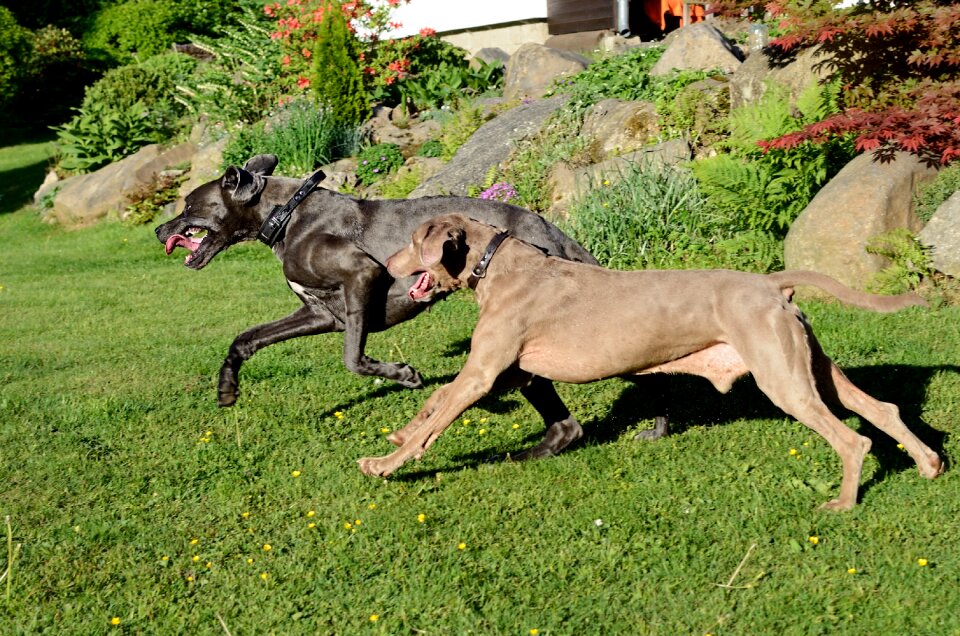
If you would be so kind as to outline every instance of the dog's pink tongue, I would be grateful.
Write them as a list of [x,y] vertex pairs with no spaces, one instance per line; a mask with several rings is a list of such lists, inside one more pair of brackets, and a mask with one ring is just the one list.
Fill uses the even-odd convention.
[[431,278],[428,272],[423,272],[418,278],[414,285],[409,289],[408,294],[412,300],[417,300],[424,297],[430,289]]
[[165,244],[165,251],[167,255],[171,254],[176,247],[182,247],[189,250],[190,252],[194,252],[200,245],[201,241],[178,234],[175,234],[168,239]]

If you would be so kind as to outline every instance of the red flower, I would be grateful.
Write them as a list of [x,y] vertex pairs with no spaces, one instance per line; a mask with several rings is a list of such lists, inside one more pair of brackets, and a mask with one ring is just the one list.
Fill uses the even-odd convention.
[[274,15],[274,11],[272,6],[270,5],[265,5],[263,8],[265,15],[273,17],[272,16]]
[[392,76],[387,76],[384,81],[387,86],[391,85],[396,81],[396,77]]
[[310,85],[310,80],[301,76],[301,77],[298,78],[297,83],[298,87],[302,89],[307,89]]
[[301,52],[304,57],[306,58],[310,58],[312,54],[310,50],[307,48],[303,48]]
[[419,30],[419,34],[424,37],[432,37],[436,35],[436,30],[432,28],[426,27]]
[[291,59],[289,55],[285,55],[282,59],[282,64],[285,66],[289,66],[291,62]]

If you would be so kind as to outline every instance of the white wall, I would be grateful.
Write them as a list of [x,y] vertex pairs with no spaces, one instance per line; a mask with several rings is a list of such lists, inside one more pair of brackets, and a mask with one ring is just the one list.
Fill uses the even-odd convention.
[[401,23],[403,27],[389,33],[388,37],[401,37],[416,34],[423,28],[434,28],[438,33],[529,20],[545,20],[547,16],[547,0],[485,0],[478,2],[455,0],[413,0],[408,4],[399,6],[392,12],[392,21]]

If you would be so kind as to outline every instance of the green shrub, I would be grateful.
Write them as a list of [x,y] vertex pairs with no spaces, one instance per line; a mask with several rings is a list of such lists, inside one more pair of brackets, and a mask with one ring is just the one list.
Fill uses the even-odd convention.
[[238,0],[199,0],[187,3],[170,0],[127,0],[114,4],[107,5],[93,17],[92,25],[84,37],[85,45],[99,56],[113,63],[125,64],[137,59],[141,60],[165,51],[174,43],[191,41],[193,34],[208,34],[221,26],[232,22],[239,5]]
[[251,124],[260,120],[277,105],[283,89],[275,80],[281,70],[279,43],[270,37],[272,23],[262,12],[246,6],[235,19],[236,24],[219,27],[216,38],[194,37],[193,44],[213,57],[211,61],[201,63],[192,77],[184,78],[177,86],[177,90],[195,116],[227,129],[235,128],[239,124]]
[[502,80],[502,65],[498,63],[487,64],[479,61],[471,68],[466,51],[440,39],[432,32],[426,31],[410,38],[379,41],[375,47],[369,66],[370,70],[368,91],[372,100],[391,106],[400,106],[410,111],[437,109],[443,106],[456,107],[466,98],[472,98],[497,88]]
[[917,289],[924,278],[932,276],[934,272],[928,248],[924,247],[912,233],[904,228],[898,228],[872,238],[868,242],[865,249],[868,253],[885,257],[891,261],[890,265],[873,275],[867,286],[868,291],[883,294],[897,294]]
[[145,145],[159,141],[149,121],[147,107],[138,102],[125,109],[109,108],[95,101],[87,108],[80,108],[77,115],[63,126],[54,128],[58,136],[57,142],[58,166],[66,172],[88,172],[121,159]]
[[383,143],[365,148],[359,153],[356,174],[359,182],[364,185],[369,185],[383,178],[404,164],[404,159],[398,145],[390,143]]
[[343,12],[327,3],[323,19],[318,28],[317,39],[313,49],[313,57],[311,87],[319,102],[329,108],[332,115],[344,126],[357,127],[366,120],[370,112],[370,106],[364,86],[363,72],[359,64],[361,47],[355,35],[349,31]]
[[418,149],[416,155],[422,157],[435,158],[443,156],[444,152],[444,144],[438,139],[432,139],[423,143]]
[[692,175],[687,171],[653,162],[626,164],[620,179],[595,184],[571,209],[569,220],[563,223],[563,228],[597,258],[605,266],[620,269],[681,266],[696,253],[701,252],[712,236],[714,225]]
[[27,74],[29,67],[27,63],[30,57],[32,44],[29,31],[18,24],[12,12],[7,8],[0,6],[0,107],[4,106],[18,91],[22,80]]
[[939,171],[934,180],[920,184],[914,198],[915,210],[918,217],[925,223],[929,221],[942,203],[952,196],[955,192],[960,191],[960,164],[955,163]]
[[253,155],[264,153],[276,154],[279,159],[278,174],[300,177],[313,171],[316,167],[353,153],[358,144],[357,129],[345,127],[324,108],[314,105],[304,97],[285,105],[269,122],[265,121],[242,127],[232,136],[224,151],[224,166],[242,165]]
[[807,123],[822,119],[823,113],[837,112],[836,98],[840,88],[834,84],[822,86],[813,85],[802,94],[795,109],[791,106],[783,89],[771,85],[760,102],[732,111],[729,118],[730,137],[721,147],[728,152],[694,162],[692,166],[702,191],[719,213],[726,217],[731,226],[740,230],[767,232],[782,238],[791,224],[822,186],[854,156],[852,144],[842,138],[820,145],[806,144],[790,150],[762,150],[756,143],[798,130]]
[[164,210],[167,205],[176,201],[179,197],[179,188],[186,178],[185,174],[176,176],[160,175],[150,184],[144,186],[129,196],[129,202],[122,219],[127,223],[133,225],[143,225],[152,222]]

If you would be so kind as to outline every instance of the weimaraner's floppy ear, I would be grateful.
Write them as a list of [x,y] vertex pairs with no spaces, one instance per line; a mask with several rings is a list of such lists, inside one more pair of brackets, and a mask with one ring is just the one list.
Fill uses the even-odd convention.
[[447,222],[438,222],[428,226],[424,237],[420,245],[420,259],[423,266],[430,267],[439,263],[442,259],[445,247],[448,242],[459,244],[463,233],[461,229]]
[[272,175],[279,162],[278,156],[271,154],[261,154],[253,157],[246,162],[243,169],[254,174],[258,174],[266,176]]
[[230,166],[221,180],[221,186],[225,194],[229,195],[234,201],[244,205],[250,203],[262,191],[266,184],[266,179],[262,174],[252,173],[247,170]]

